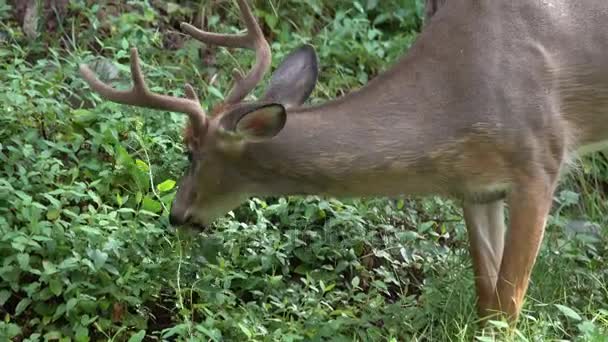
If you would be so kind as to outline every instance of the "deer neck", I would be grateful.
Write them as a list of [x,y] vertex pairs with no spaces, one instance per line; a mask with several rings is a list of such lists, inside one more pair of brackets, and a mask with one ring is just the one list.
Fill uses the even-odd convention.
[[[294,109],[288,112],[286,125],[280,133],[269,141],[248,144],[241,160],[246,177],[257,185],[252,192],[257,195],[324,194],[340,196],[361,196],[396,195],[402,193],[424,193],[436,190],[430,175],[434,169],[427,157],[429,147],[437,142],[438,122],[428,121],[435,116],[440,116],[438,103],[442,102],[432,90],[432,74],[436,72],[426,63],[419,63],[410,55],[357,91],[319,105]],[[433,93],[433,102],[428,98]]]

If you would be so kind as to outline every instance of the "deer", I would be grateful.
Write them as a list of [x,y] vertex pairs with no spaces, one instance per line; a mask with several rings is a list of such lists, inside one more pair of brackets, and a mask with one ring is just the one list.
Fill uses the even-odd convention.
[[579,157],[608,147],[608,2],[601,0],[576,1],[560,0],[451,0],[440,8],[401,57],[365,85],[322,103],[306,104],[317,82],[320,69],[315,47],[304,43],[285,57],[272,73],[260,98],[246,99],[271,69],[271,48],[247,1],[236,0],[247,32],[237,35],[208,32],[184,22],[180,27],[189,37],[209,45],[254,50],[255,62],[246,74],[235,71],[233,85],[223,101],[207,114],[190,84],[185,84],[184,97],[153,93],[146,86],[136,47],[131,48],[132,89],[120,90],[99,80],[84,63],[79,70],[91,89],[109,102],[188,115],[183,139],[191,163],[180,181],[169,215],[171,226],[206,227],[252,197],[299,195],[346,197],[445,196],[462,205],[474,275],[478,315],[484,320],[496,314],[515,325],[522,308],[560,177]]

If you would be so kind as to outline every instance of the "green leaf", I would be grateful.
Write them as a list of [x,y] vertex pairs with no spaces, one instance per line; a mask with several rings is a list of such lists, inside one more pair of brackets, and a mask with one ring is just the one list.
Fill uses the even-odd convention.
[[504,329],[508,329],[509,327],[508,323],[504,321],[494,320],[489,320],[488,322],[492,325],[498,328]]
[[74,257],[70,257],[65,259],[60,263],[58,267],[62,270],[70,270],[76,268],[78,265],[78,259]]
[[73,114],[73,121],[78,124],[85,125],[94,121],[99,118],[93,112],[86,110],[81,110],[83,111],[75,112]]
[[30,204],[32,201],[32,197],[20,190],[15,190],[14,193],[16,195],[27,204]]
[[133,335],[129,338],[128,342],[141,342],[145,336],[146,334],[146,332],[144,330],[140,330],[140,331]]
[[86,342],[90,340],[88,335],[89,333],[87,328],[81,325],[78,325],[75,330],[75,340],[78,342]]
[[243,324],[241,323],[237,323],[237,325],[246,336],[250,339],[254,336],[253,335],[250,329]]
[[149,170],[149,166],[143,160],[137,159],[136,159],[135,163],[137,167],[139,170],[147,173]]
[[209,93],[213,95],[219,99],[222,100],[224,99],[224,97],[221,91],[215,87],[213,86],[208,86],[207,91],[208,89]]
[[169,179],[157,185],[157,187],[158,191],[163,192],[169,191],[173,189],[176,183],[174,180]]
[[89,250],[87,253],[89,257],[93,262],[95,269],[98,270],[104,265],[108,258],[108,254],[98,249],[94,249],[96,250]]
[[174,326],[163,331],[162,336],[163,338],[168,339],[169,337],[173,337],[174,335],[181,334],[185,333],[187,330],[187,325],[183,323]]
[[61,294],[62,290],[62,285],[61,281],[56,278],[52,278],[49,282],[49,287],[52,293],[57,296]]
[[0,306],[4,305],[11,296],[11,292],[7,290],[0,290]]
[[355,276],[351,281],[351,285],[355,288],[357,288],[359,286],[360,282],[360,278],[357,276]]
[[66,309],[65,311],[69,313],[76,305],[78,301],[77,298],[70,298],[67,303],[66,305]]
[[44,270],[44,274],[46,275],[50,275],[54,274],[58,272],[57,266],[53,263],[45,260],[45,261],[42,262],[42,265]]
[[354,1],[353,4],[356,9],[362,13],[365,13],[365,11],[361,4],[357,1]]
[[17,316],[21,314],[31,303],[32,302],[31,299],[27,298],[23,298],[17,305],[15,309],[15,315]]
[[405,206],[405,201],[403,199],[399,199],[397,203],[397,208],[398,210],[402,210]]
[[55,330],[49,332],[44,335],[45,341],[53,341],[60,340],[61,336],[62,336],[61,332]]
[[159,213],[162,209],[162,207],[161,203],[149,197],[150,196],[145,196],[143,199],[142,205],[142,209],[153,213]]
[[121,145],[116,145],[115,148],[115,156],[117,163],[117,164],[125,166],[131,166],[135,163],[133,159],[128,153],[126,149]]
[[62,303],[58,305],[56,310],[52,317],[53,322],[55,320],[56,320],[64,314],[66,310],[66,304],[64,303]]
[[324,293],[325,292],[328,292],[332,290],[336,285],[337,284],[333,283],[327,286],[322,289]]
[[583,319],[582,318],[577,312],[570,308],[566,306],[558,304],[554,304],[564,315],[572,319],[577,321],[581,321]]
[[278,284],[282,281],[283,277],[282,275],[277,275],[279,276],[271,276],[269,279],[269,283],[270,285],[274,285]]
[[143,196],[142,192],[137,192],[135,198],[135,203],[138,204],[142,201]]
[[94,227],[84,226],[80,226],[78,229],[88,234],[94,235],[98,236],[103,234],[102,233],[98,228]]
[[200,256],[204,257],[207,262],[214,264],[216,264],[218,256],[220,253],[223,246],[221,239],[215,238],[209,238],[204,240],[201,244]]
[[478,341],[483,342],[495,342],[495,339],[493,337],[487,336],[477,336],[474,338]]
[[17,256],[17,260],[19,264],[19,267],[23,270],[29,270],[30,268],[29,262],[30,258],[29,254],[23,253],[19,253]]
[[122,196],[118,193],[117,192],[115,196],[116,202],[119,207],[123,205],[123,200]]
[[60,210],[54,208],[49,210],[48,209],[46,216],[47,220],[52,221],[54,221],[59,218],[60,214]]
[[5,324],[4,322],[0,321],[0,336],[10,339],[14,338],[21,334],[22,332],[21,328],[17,325],[12,323],[7,323]]
[[264,18],[264,22],[273,30],[276,28],[279,18],[275,15],[269,13],[265,13]]

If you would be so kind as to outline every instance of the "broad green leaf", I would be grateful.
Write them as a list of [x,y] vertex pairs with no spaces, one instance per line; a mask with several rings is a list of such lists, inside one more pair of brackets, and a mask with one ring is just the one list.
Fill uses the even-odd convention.
[[115,155],[116,160],[119,165],[128,166],[134,165],[134,161],[132,157],[128,154],[127,150],[121,145],[117,144],[114,149]]
[[16,324],[12,323],[5,323],[1,321],[0,322],[0,336],[4,336],[6,338],[11,339],[16,337],[22,333],[22,331],[20,327]]
[[115,194],[115,199],[117,204],[119,207],[123,205],[123,200],[122,196],[118,193]]
[[271,14],[268,14],[264,15],[264,21],[268,26],[269,27],[274,30],[275,29],[279,19],[277,16]]
[[94,249],[96,250],[90,250],[86,253],[93,262],[95,269],[98,270],[104,265],[108,258],[108,254],[98,249]]
[[241,330],[249,339],[253,337],[253,334],[250,329],[243,324],[241,323],[237,323],[237,325]]
[[56,320],[64,314],[66,310],[66,304],[64,303],[62,303],[58,305],[54,314],[53,315],[52,319],[53,321]]
[[27,204],[30,204],[32,201],[32,197],[24,192],[20,190],[15,190],[14,193],[16,195]]
[[141,203],[143,196],[142,192],[137,192],[135,198],[135,203],[137,204]]
[[0,290],[0,306],[4,305],[11,296],[11,292],[7,290]]
[[95,113],[89,110],[83,109],[76,109],[72,111],[72,120],[76,123],[84,125],[91,122],[95,121],[98,117]]
[[81,325],[78,325],[75,330],[75,340],[78,342],[87,342],[90,340],[88,335],[89,335],[88,329],[85,327]]
[[149,166],[143,160],[137,159],[136,159],[135,163],[138,169],[144,172],[148,172],[149,170]]
[[60,210],[54,208],[49,210],[48,209],[46,216],[47,220],[52,221],[54,221],[59,218],[60,214]]
[[162,206],[161,203],[155,200],[148,196],[144,196],[142,204],[142,209],[153,213],[158,213],[162,210]]
[[44,335],[45,341],[59,341],[62,335],[60,331],[58,331],[54,330],[49,332]]
[[161,192],[164,192],[169,191],[173,189],[176,183],[174,180],[169,179],[157,185],[157,189]]
[[146,334],[146,332],[144,330],[140,330],[140,331],[133,335],[129,338],[128,342],[141,342],[145,336]]
[[77,229],[79,229],[84,232],[92,235],[96,235],[97,236],[102,235],[102,233],[98,228],[94,227],[85,226],[81,226]]
[[21,314],[31,303],[32,302],[30,298],[23,298],[17,305],[15,309],[15,315],[17,316]]
[[52,275],[58,272],[57,265],[56,265],[52,262],[45,260],[42,263],[43,268],[44,270],[44,274],[47,275]]
[[558,304],[554,304],[564,315],[574,320],[578,321],[582,320],[582,318],[577,312],[570,308],[566,306]]
[[57,296],[61,294],[62,290],[62,285],[61,281],[56,278],[52,278],[49,282],[49,287],[52,293]]
[[17,260],[19,264],[19,267],[23,270],[29,270],[30,268],[29,262],[30,258],[29,254],[23,253],[19,253],[17,256]]

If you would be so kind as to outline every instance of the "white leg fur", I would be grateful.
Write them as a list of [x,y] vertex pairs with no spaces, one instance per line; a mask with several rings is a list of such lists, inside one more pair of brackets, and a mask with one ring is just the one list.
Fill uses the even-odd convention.
[[506,229],[504,211],[504,204],[503,200],[482,204],[467,203],[463,204],[465,223],[466,221],[470,244],[470,252],[473,262],[478,299],[478,309],[481,314],[488,314],[487,310],[490,308],[494,294],[503,254]]

